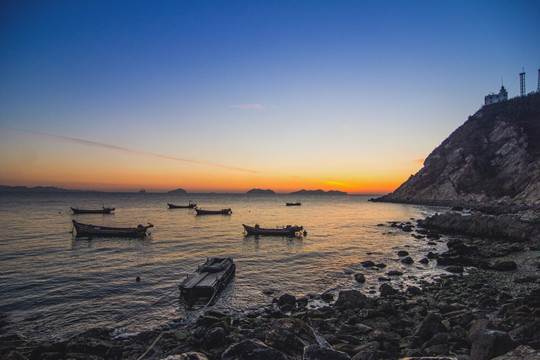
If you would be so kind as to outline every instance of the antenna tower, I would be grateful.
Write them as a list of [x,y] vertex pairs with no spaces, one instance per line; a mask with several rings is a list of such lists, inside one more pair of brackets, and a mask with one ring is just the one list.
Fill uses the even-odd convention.
[[520,96],[525,96],[526,94],[526,92],[525,87],[526,89],[525,82],[525,73],[523,68],[523,71],[519,74],[520,76]]

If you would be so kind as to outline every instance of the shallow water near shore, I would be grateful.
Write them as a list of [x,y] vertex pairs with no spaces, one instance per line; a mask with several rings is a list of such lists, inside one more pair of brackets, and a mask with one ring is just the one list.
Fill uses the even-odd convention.
[[[0,194],[0,211],[4,224],[0,230],[0,313],[8,315],[5,332],[16,331],[32,339],[43,340],[63,338],[96,327],[115,327],[118,333],[130,333],[188,321],[194,313],[185,310],[178,300],[178,283],[209,256],[232,256],[237,266],[235,278],[218,298],[215,309],[231,313],[240,313],[266,305],[275,297],[285,293],[301,296],[311,293],[321,293],[330,289],[355,288],[368,295],[376,292],[380,284],[379,278],[392,269],[404,272],[403,277],[391,277],[390,283],[396,287],[432,279],[442,272],[432,263],[424,265],[417,262],[429,251],[441,251],[446,248],[442,241],[430,246],[426,241],[413,238],[410,233],[388,226],[391,221],[407,222],[428,216],[441,209],[436,207],[368,202],[369,196],[307,196],[301,199],[288,195],[204,194],[169,195],[165,194],[75,193],[44,194]],[[75,239],[72,234],[72,219],[96,225],[113,226],[134,226],[151,222],[154,226],[148,239],[127,239],[109,238]],[[305,238],[265,237],[245,237],[241,223],[266,227],[303,224],[308,233]],[[232,208],[232,215],[197,216],[192,209],[167,209],[168,202],[180,205],[187,204],[190,199],[204,209]],[[117,207],[113,215],[73,215],[69,207],[98,208]],[[401,264],[397,250],[408,250],[415,261],[412,265]],[[386,269],[366,269],[359,263],[366,260],[387,264]],[[358,272],[365,274],[367,281],[363,284],[356,283],[353,275]],[[288,207],[284,203],[302,201],[302,206]]]

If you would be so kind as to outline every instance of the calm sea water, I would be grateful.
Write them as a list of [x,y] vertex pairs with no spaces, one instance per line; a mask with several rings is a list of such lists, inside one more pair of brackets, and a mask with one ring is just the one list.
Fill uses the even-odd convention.
[[[28,337],[41,340],[66,337],[97,326],[115,327],[122,334],[188,321],[195,315],[180,306],[177,287],[181,280],[209,256],[232,256],[237,266],[236,277],[220,296],[214,308],[233,313],[253,309],[269,303],[273,298],[287,292],[299,296],[334,289],[355,288],[367,294],[376,291],[380,284],[378,278],[391,269],[406,272],[401,279],[392,281],[394,287],[431,279],[441,272],[433,264],[423,265],[417,262],[429,251],[442,251],[444,244],[430,245],[388,225],[390,221],[408,221],[433,214],[438,208],[411,205],[372,203],[364,196],[307,196],[301,199],[284,195],[265,196],[216,194],[184,195],[148,194],[67,193],[63,194],[0,194],[0,215],[3,222],[0,233],[0,313],[9,315],[7,331],[17,331]],[[148,239],[75,239],[72,235],[72,219],[97,225],[116,226],[134,226],[151,222],[154,226]],[[272,227],[290,224],[303,225],[309,234],[305,238],[257,237],[244,237],[242,223]],[[204,209],[232,208],[233,215],[196,216],[192,209],[167,209],[167,202],[186,205],[191,199]],[[69,207],[98,208],[104,206],[117,208],[114,215],[73,215]],[[365,260],[387,263],[387,268],[382,270],[366,270],[359,263]],[[400,263],[396,251],[407,249],[416,262],[408,266]],[[368,279],[365,284],[357,284],[352,275],[362,271]],[[287,207],[285,203],[301,200],[303,206]]]

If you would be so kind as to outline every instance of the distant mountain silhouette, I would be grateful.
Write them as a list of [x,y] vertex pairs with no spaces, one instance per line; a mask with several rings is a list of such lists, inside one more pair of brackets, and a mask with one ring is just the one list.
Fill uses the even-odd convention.
[[69,190],[56,187],[47,187],[39,186],[35,187],[17,186],[10,186],[0,185],[0,192],[34,192],[36,193],[41,192],[39,193],[54,192],[56,193],[61,192],[82,192],[82,190]]
[[268,195],[269,194],[274,194],[276,193],[272,190],[268,189],[265,190],[261,189],[252,189],[246,192],[248,193],[245,194],[256,194],[260,195],[264,194]]
[[320,189],[316,190],[307,190],[303,189],[295,192],[291,192],[290,195],[347,195],[347,193],[346,192],[334,190],[324,191]]
[[168,194],[178,195],[183,194],[187,194],[187,191],[183,189],[180,188],[175,190],[169,191],[166,193]]

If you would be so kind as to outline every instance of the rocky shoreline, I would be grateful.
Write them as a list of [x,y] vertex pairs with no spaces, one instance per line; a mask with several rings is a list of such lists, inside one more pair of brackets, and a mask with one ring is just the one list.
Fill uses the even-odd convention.
[[[0,336],[0,359],[248,359],[328,359],[343,359],[364,360],[436,357],[440,359],[480,360],[487,359],[540,359],[540,236],[537,216],[515,217],[505,215],[493,217],[477,214],[451,212],[418,221],[418,225],[394,223],[390,226],[399,227],[421,241],[430,241],[441,233],[453,234],[464,233],[472,237],[452,237],[447,241],[448,251],[441,254],[429,253],[421,261],[435,261],[447,270],[446,274],[432,282],[426,282],[404,289],[395,289],[381,276],[378,297],[368,297],[357,290],[345,290],[334,293],[312,294],[302,297],[284,294],[265,307],[237,317],[211,310],[204,311],[191,326],[148,331],[129,337],[113,337],[113,329],[93,329],[64,341],[49,343],[36,343],[16,334]],[[413,265],[405,252],[400,252],[401,262]],[[363,273],[351,274],[359,282],[364,281]],[[370,259],[358,259],[364,266],[371,267]],[[391,276],[406,276],[406,274],[385,274]]]

